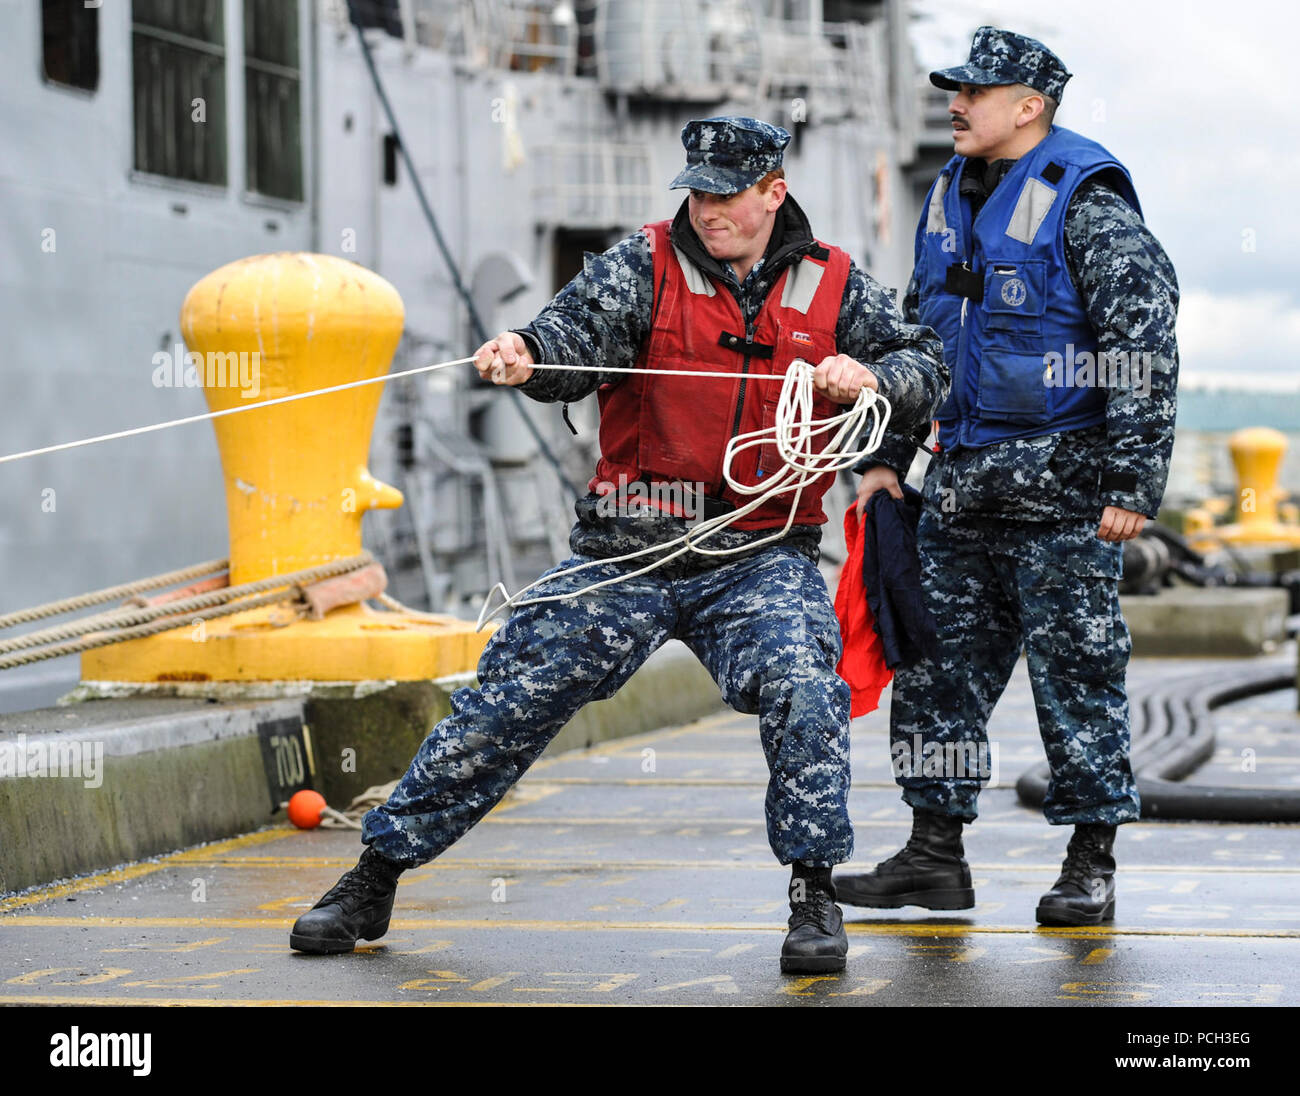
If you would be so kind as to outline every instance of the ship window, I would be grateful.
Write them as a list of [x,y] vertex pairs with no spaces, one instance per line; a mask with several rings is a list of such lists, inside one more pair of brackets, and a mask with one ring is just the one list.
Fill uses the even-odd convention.
[[92,91],[97,88],[99,76],[98,37],[98,8],[85,6],[84,0],[42,0],[43,71],[46,79],[53,83]]
[[245,97],[247,189],[265,195],[295,201],[303,199],[303,175],[302,171],[298,4],[281,0],[244,0]]
[[132,46],[134,113],[134,167],[141,172],[211,184],[227,184],[225,43],[222,0],[132,0]]

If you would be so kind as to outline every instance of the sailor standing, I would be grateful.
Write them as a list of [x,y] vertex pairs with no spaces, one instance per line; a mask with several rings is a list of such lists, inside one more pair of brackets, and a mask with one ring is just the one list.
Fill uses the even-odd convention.
[[[1095,924],[1114,917],[1115,826],[1139,818],[1139,799],[1130,764],[1125,672],[1131,646],[1118,598],[1123,544],[1157,514],[1169,469],[1175,416],[1177,285],[1172,265],[1144,223],[1129,173],[1104,147],[1051,122],[1069,74],[1057,56],[1034,39],[985,26],[976,31],[966,66],[930,73],[933,84],[956,93],[950,105],[956,153],[933,184],[921,216],[904,315],[939,332],[952,377],[951,393],[938,414],[938,451],[926,472],[918,537],[925,601],[939,628],[940,655],[895,672],[890,738],[904,800],[914,809],[913,832],[904,850],[871,871],[836,875],[840,900],[867,907],[969,908],[975,901],[961,839],[962,823],[975,820],[981,772],[933,771],[915,751],[953,761],[988,757],[985,725],[1024,648],[1041,732],[1052,774],[1043,809],[1050,824],[1075,826],[1060,878],[1036,909],[1041,924]],[[861,499],[884,487],[896,496],[921,437],[897,436],[862,463]]]

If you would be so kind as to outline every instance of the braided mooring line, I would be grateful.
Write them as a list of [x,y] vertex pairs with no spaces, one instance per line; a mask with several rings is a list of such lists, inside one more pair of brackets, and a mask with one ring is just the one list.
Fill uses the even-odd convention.
[[17,611],[0,616],[0,630],[28,622],[112,601],[121,600],[134,594],[171,585],[227,569],[229,560],[222,559],[194,565],[186,568]]
[[190,626],[195,619],[209,620],[293,599],[297,594],[292,590],[286,590],[243,601],[214,607],[180,620],[167,619],[103,634],[84,637],[64,643],[10,655],[0,659],[0,671],[46,659],[77,653],[118,642],[145,637],[165,631]]
[[[302,586],[364,568],[374,561],[371,552],[364,551],[357,555],[314,567],[233,586],[152,607],[128,607],[87,617],[69,624],[30,633],[0,643],[0,670],[87,650],[115,642],[134,639],[190,625],[196,620],[207,620],[300,598]],[[156,587],[162,578],[186,575],[195,567],[111,589],[126,589],[150,582]],[[49,616],[52,604],[24,611]],[[80,638],[101,630],[105,635]]]

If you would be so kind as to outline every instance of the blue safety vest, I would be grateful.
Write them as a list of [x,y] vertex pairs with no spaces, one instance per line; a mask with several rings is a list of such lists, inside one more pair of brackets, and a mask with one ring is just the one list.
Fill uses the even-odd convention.
[[1064,246],[1065,213],[1075,189],[1086,178],[1109,169],[1108,182],[1142,215],[1128,171],[1104,147],[1067,129],[1053,126],[1045,139],[1018,160],[992,192],[972,224],[970,204],[958,194],[965,157],[953,156],[931,188],[916,239],[916,273],[919,289],[919,322],[933,328],[941,337],[952,380],[950,394],[938,413],[940,447],[976,446],[1092,426],[1105,421],[1106,391],[1095,379],[1102,371],[1072,368],[1096,353],[1096,336],[1068,270]]

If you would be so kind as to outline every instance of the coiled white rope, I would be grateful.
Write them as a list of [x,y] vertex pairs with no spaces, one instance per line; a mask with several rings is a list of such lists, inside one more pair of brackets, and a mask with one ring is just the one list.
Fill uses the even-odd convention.
[[[880,447],[892,410],[887,398],[864,386],[854,404],[838,415],[814,420],[814,366],[797,358],[783,376],[774,426],[738,435],[728,441],[723,460],[723,479],[735,493],[757,497],[734,511],[700,522],[680,538],[616,557],[594,560],[541,577],[511,596],[500,582],[487,595],[477,621],[476,631],[508,608],[572,599],[647,573],[686,553],[717,556],[745,552],[784,537],[792,526],[803,490],[820,476],[847,468]],[[709,549],[700,544],[776,497],[789,493],[793,496],[784,526],[769,536],[731,548]],[[565,593],[531,598],[523,596],[543,583],[596,566],[623,562],[666,550],[670,553],[642,568]],[[782,463],[780,470],[760,484],[746,484],[734,479],[731,469],[737,454],[751,447],[775,444]],[[850,449],[844,447],[862,433],[869,418],[873,422],[862,448]],[[820,452],[814,450],[814,438],[834,432]],[[505,600],[489,612],[492,599],[499,591]],[[661,374],[667,370],[629,370],[624,371]],[[717,374],[735,380],[736,373]],[[692,376],[711,375],[691,372]]]

